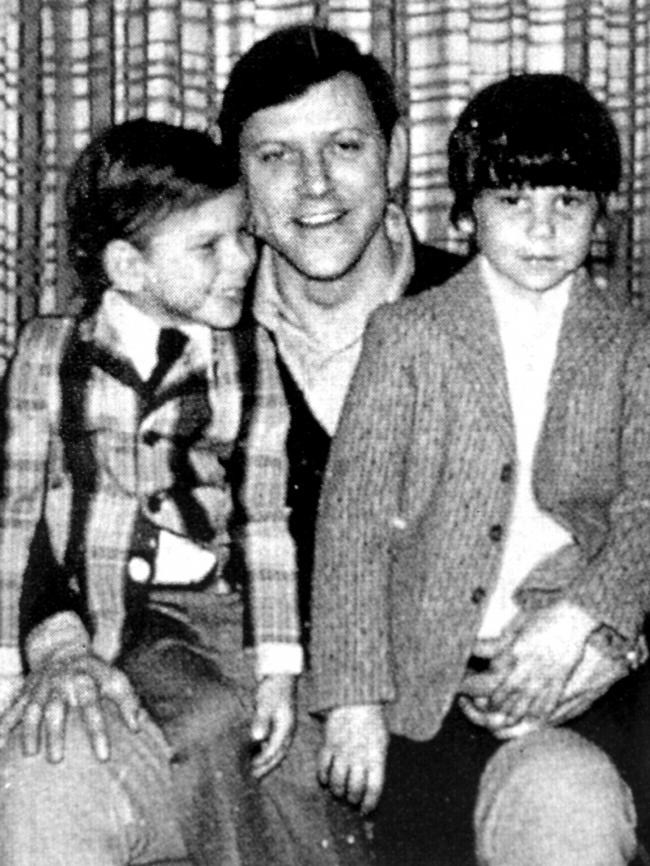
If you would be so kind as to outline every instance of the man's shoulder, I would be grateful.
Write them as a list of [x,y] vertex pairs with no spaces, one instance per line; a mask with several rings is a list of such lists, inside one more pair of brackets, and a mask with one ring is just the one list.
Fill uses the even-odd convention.
[[428,288],[441,285],[462,269],[469,257],[434,246],[422,243],[416,240],[413,246],[415,268],[413,275],[405,291],[405,295],[413,295],[421,292]]

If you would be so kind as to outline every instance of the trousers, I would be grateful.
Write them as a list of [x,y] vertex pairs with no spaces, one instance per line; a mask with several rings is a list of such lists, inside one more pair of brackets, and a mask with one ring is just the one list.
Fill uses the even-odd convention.
[[503,744],[485,730],[472,724],[455,703],[435,738],[421,743],[393,735],[389,747],[384,793],[375,816],[374,831],[379,866],[588,866],[622,866],[633,861],[636,849],[636,808],[624,757],[631,706],[629,696],[632,681],[617,686],[582,717],[565,727],[549,728]]
[[[198,866],[357,866],[368,858],[362,825],[352,810],[333,800],[316,782],[315,760],[321,732],[315,720],[301,712],[295,737],[286,759],[260,783],[248,771],[251,754],[248,735],[253,709],[255,685],[252,658],[242,648],[242,603],[236,594],[226,596],[208,613],[210,642],[202,640],[202,628],[193,629],[181,623],[166,628],[166,616],[157,616],[121,661],[146,710],[140,732],[134,734],[125,729],[114,707],[105,706],[111,744],[111,759],[103,764],[94,757],[80,719],[71,711],[68,721],[64,761],[50,765],[42,753],[30,758],[22,754],[18,729],[0,756],[0,862],[5,866],[128,866],[189,861]],[[299,696],[299,707],[308,701]]]

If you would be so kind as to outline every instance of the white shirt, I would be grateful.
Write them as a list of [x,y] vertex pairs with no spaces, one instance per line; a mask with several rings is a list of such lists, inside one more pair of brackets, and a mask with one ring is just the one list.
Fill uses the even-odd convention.
[[514,290],[505,284],[486,259],[480,256],[480,269],[494,307],[503,350],[516,437],[517,467],[513,510],[505,535],[503,556],[496,586],[488,602],[479,633],[479,639],[493,638],[499,635],[519,610],[513,599],[514,592],[533,568],[550,555],[572,540],[571,535],[547,513],[539,508],[534,496],[532,484],[535,450],[546,412],[546,400],[561,327],[569,296],[569,280],[541,294]]
[[[336,429],[343,402],[360,355],[363,335],[367,323],[368,309],[367,297],[357,293],[344,305],[330,313],[317,331],[309,320],[299,318],[284,300],[274,271],[272,251],[264,247],[259,264],[255,291],[254,314],[257,321],[274,334],[282,357],[303,394],[312,413],[327,433],[333,435]],[[401,296],[413,273],[414,267],[412,244],[405,214],[395,205],[389,205],[385,220],[386,231],[392,247],[396,264],[392,275],[371,288],[378,307],[381,303],[394,301]]]

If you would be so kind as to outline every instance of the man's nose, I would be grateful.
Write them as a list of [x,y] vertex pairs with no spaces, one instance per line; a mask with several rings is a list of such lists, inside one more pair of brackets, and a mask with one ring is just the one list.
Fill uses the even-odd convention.
[[327,192],[331,184],[331,179],[330,168],[325,154],[320,150],[310,154],[304,154],[302,161],[302,184],[305,190],[314,195],[322,195]]

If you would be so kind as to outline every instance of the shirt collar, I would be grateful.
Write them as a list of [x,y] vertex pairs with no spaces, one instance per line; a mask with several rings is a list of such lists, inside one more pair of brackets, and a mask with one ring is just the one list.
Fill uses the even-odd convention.
[[[280,340],[305,341],[309,343],[311,355],[325,359],[346,350],[360,340],[366,325],[368,312],[364,297],[357,293],[347,304],[334,312],[326,332],[317,333],[309,331],[309,322],[301,321],[284,300],[280,291],[273,262],[273,253],[266,245],[262,250],[257,270],[253,310],[255,319]],[[392,249],[394,265],[393,272],[378,286],[372,286],[373,294],[379,303],[394,301],[403,294],[414,272],[414,256],[412,235],[404,212],[397,205],[390,203],[387,208],[384,222],[386,233]]]
[[[96,341],[110,347],[111,351],[129,361],[143,381],[149,377],[157,362],[157,347],[161,326],[158,322],[135,306],[122,293],[109,289],[104,294],[97,315],[95,329],[95,337]],[[209,366],[211,333],[207,326],[198,324],[188,324],[177,327],[188,336],[192,353],[197,366]]]

